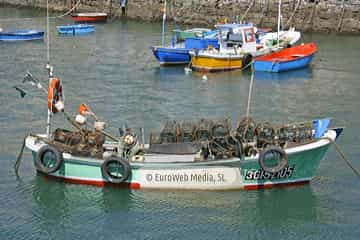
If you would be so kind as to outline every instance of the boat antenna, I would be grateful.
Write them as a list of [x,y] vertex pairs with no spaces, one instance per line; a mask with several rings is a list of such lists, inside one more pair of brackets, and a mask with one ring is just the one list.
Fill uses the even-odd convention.
[[165,25],[166,15],[166,11],[167,1],[165,0],[164,2],[164,6],[162,10],[163,11],[163,15],[162,30],[162,46],[166,45],[165,44]]
[[249,90],[247,105],[246,118],[249,119],[250,115],[250,106],[252,94],[253,83],[254,79],[254,73],[253,64],[251,64],[251,76]]
[[50,26],[49,17],[49,0],[47,0],[47,5],[46,26],[47,32],[46,30],[47,34],[47,64],[50,64],[50,38],[49,27],[50,29],[49,24]]
[[277,32],[277,47],[279,47],[279,35],[280,29],[281,13],[281,0],[279,0],[278,9],[278,17]]

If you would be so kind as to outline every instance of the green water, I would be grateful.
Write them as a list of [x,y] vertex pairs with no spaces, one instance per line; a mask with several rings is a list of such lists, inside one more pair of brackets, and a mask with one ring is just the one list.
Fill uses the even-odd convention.
[[[0,239],[358,239],[360,232],[359,180],[336,154],[333,148],[328,151],[317,172],[318,177],[309,185],[293,188],[256,191],[204,192],[182,191],[133,191],[115,188],[99,188],[90,186],[66,184],[45,179],[37,175],[33,166],[30,153],[26,150],[20,170],[20,178],[16,178],[13,166],[26,132],[45,132],[46,106],[41,99],[45,99],[40,91],[32,91],[27,86],[28,96],[23,100],[12,87],[20,83],[28,70],[46,83],[46,44],[41,41],[24,43],[0,43],[0,131]],[[96,25],[96,34],[80,37],[62,37],[57,35],[55,26],[71,23],[69,18],[51,21],[51,61],[55,68],[55,74],[62,79],[66,98],[66,110],[74,113],[79,103],[85,102],[110,125],[113,131],[124,123],[136,128],[156,129],[167,119],[187,119],[230,117],[234,125],[239,118],[245,115],[249,82],[249,71],[208,74],[204,81],[201,74],[184,75],[184,67],[159,68],[148,46],[161,43],[161,23],[145,23],[130,21],[116,21],[102,25]],[[319,117],[332,117],[334,126],[346,126],[345,130],[338,142],[356,167],[360,169],[359,154],[360,119],[359,106],[360,96],[359,37],[311,34],[304,34],[303,41],[315,41],[319,50],[310,68],[278,75],[272,74],[256,74],[255,79],[251,113],[256,120],[268,120],[275,123],[307,120]],[[36,28],[45,29],[45,18],[22,21],[18,20],[7,21],[1,20],[0,25],[3,29],[20,28]],[[0,18],[14,18],[43,16],[45,11],[7,8],[0,8]],[[69,127],[61,116],[57,116],[54,122],[64,127]]]

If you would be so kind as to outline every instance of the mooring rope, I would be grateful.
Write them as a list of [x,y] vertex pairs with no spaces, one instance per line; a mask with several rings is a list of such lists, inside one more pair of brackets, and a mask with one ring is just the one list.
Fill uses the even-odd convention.
[[23,154],[26,142],[26,139],[28,135],[27,133],[24,138],[22,146],[17,158],[17,159],[14,165],[15,173],[18,178],[19,176],[19,172],[18,174],[19,169]]
[[341,9],[342,10],[341,13],[337,28],[337,31],[340,32],[341,30],[342,25],[345,12],[345,2],[346,1],[342,0]]
[[64,17],[68,15],[72,12],[80,5],[81,1],[82,0],[78,0],[78,2],[69,10],[65,13],[57,16],[51,17],[49,18],[60,18]]
[[330,142],[334,144],[336,150],[339,155],[352,170],[359,178],[360,176],[360,171],[354,166],[353,165],[350,161],[346,156],[339,145],[332,139],[328,137],[322,137],[322,139],[325,139],[330,141]]
[[246,118],[249,118],[250,112],[250,107],[252,92],[254,77],[254,72],[252,69],[251,76],[249,90],[249,92],[247,104]]
[[288,20],[285,25],[285,28],[289,26],[290,23],[292,23],[292,20],[294,16],[297,11],[297,10],[300,5],[302,1],[300,0],[298,0],[297,4],[294,10],[293,10],[292,14]]
[[242,23],[249,11],[251,9],[255,2],[255,0],[253,0],[246,11],[245,12],[243,16],[241,17],[240,22],[241,23]]

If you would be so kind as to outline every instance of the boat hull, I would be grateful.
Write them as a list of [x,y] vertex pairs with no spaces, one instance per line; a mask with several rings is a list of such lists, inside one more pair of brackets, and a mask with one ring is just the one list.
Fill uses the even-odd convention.
[[191,58],[192,69],[196,71],[212,72],[221,71],[228,71],[232,70],[241,69],[243,65],[243,58],[241,57],[234,58],[234,57],[225,58],[225,57],[220,58],[208,56],[200,56],[202,55],[196,56],[196,55]]
[[107,20],[107,14],[103,13],[82,13],[78,14],[75,14],[71,16],[72,20],[77,23],[97,23],[106,22]]
[[159,47],[152,47],[152,50],[155,57],[163,67],[165,65],[169,65],[186,64],[190,62],[190,60],[189,49],[183,48],[160,47]]
[[4,32],[0,32],[0,41],[7,41],[11,42],[20,41],[42,40],[44,36],[44,31],[30,30],[32,31],[22,31]]
[[273,62],[257,60],[254,63],[254,69],[255,71],[276,72],[281,72],[299,69],[306,67],[310,64],[313,58],[314,54],[312,54],[312,55],[300,58],[295,60],[283,62]]
[[283,49],[277,52],[259,57],[255,59],[254,64],[254,71],[279,72],[289,71],[291,70],[303,68],[309,65],[312,61],[313,57],[317,50],[315,43],[307,43],[309,44],[304,44],[288,48]]
[[70,25],[68,26],[57,26],[57,30],[59,34],[68,35],[85,35],[91,33],[92,33],[95,31],[95,27],[91,25]]
[[[229,159],[206,161],[178,162],[173,161],[168,162],[164,161],[154,162],[130,162],[130,174],[128,179],[124,183],[114,185],[126,187],[133,189],[176,189],[211,190],[221,190],[240,189],[249,190],[261,188],[268,188],[287,185],[302,184],[310,181],[314,176],[321,160],[324,156],[330,145],[330,141],[326,139],[321,139],[309,144],[287,149],[288,159],[288,165],[282,170],[274,174],[268,173],[262,170],[258,162],[258,157],[248,157],[244,159],[235,158]],[[61,180],[72,183],[86,184],[98,186],[113,185],[102,175],[101,168],[103,160],[97,159],[76,157],[63,152],[64,161],[61,166],[56,172],[44,175],[48,177],[54,177]],[[41,145],[35,143],[35,139],[28,137],[26,141],[26,146],[32,150],[33,156],[35,162],[36,154]],[[331,130],[324,135],[334,140],[337,138],[337,131]],[[162,158],[172,160],[175,158],[180,158],[185,156],[167,155]],[[149,156],[149,158],[158,156]]]

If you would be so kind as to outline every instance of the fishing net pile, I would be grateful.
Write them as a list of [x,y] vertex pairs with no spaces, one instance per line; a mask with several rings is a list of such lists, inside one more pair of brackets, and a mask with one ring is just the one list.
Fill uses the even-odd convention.
[[179,121],[173,120],[167,121],[162,129],[159,133],[152,133],[150,136],[150,146],[190,143],[196,143],[201,146],[204,159],[210,157],[217,159],[255,155],[268,146],[278,146],[282,148],[311,141],[313,138],[313,127],[311,122],[275,126],[268,122],[256,122],[250,118],[244,118],[237,124],[236,128],[232,129],[230,119],[224,119],[217,120],[207,119],[202,119],[198,121]]

